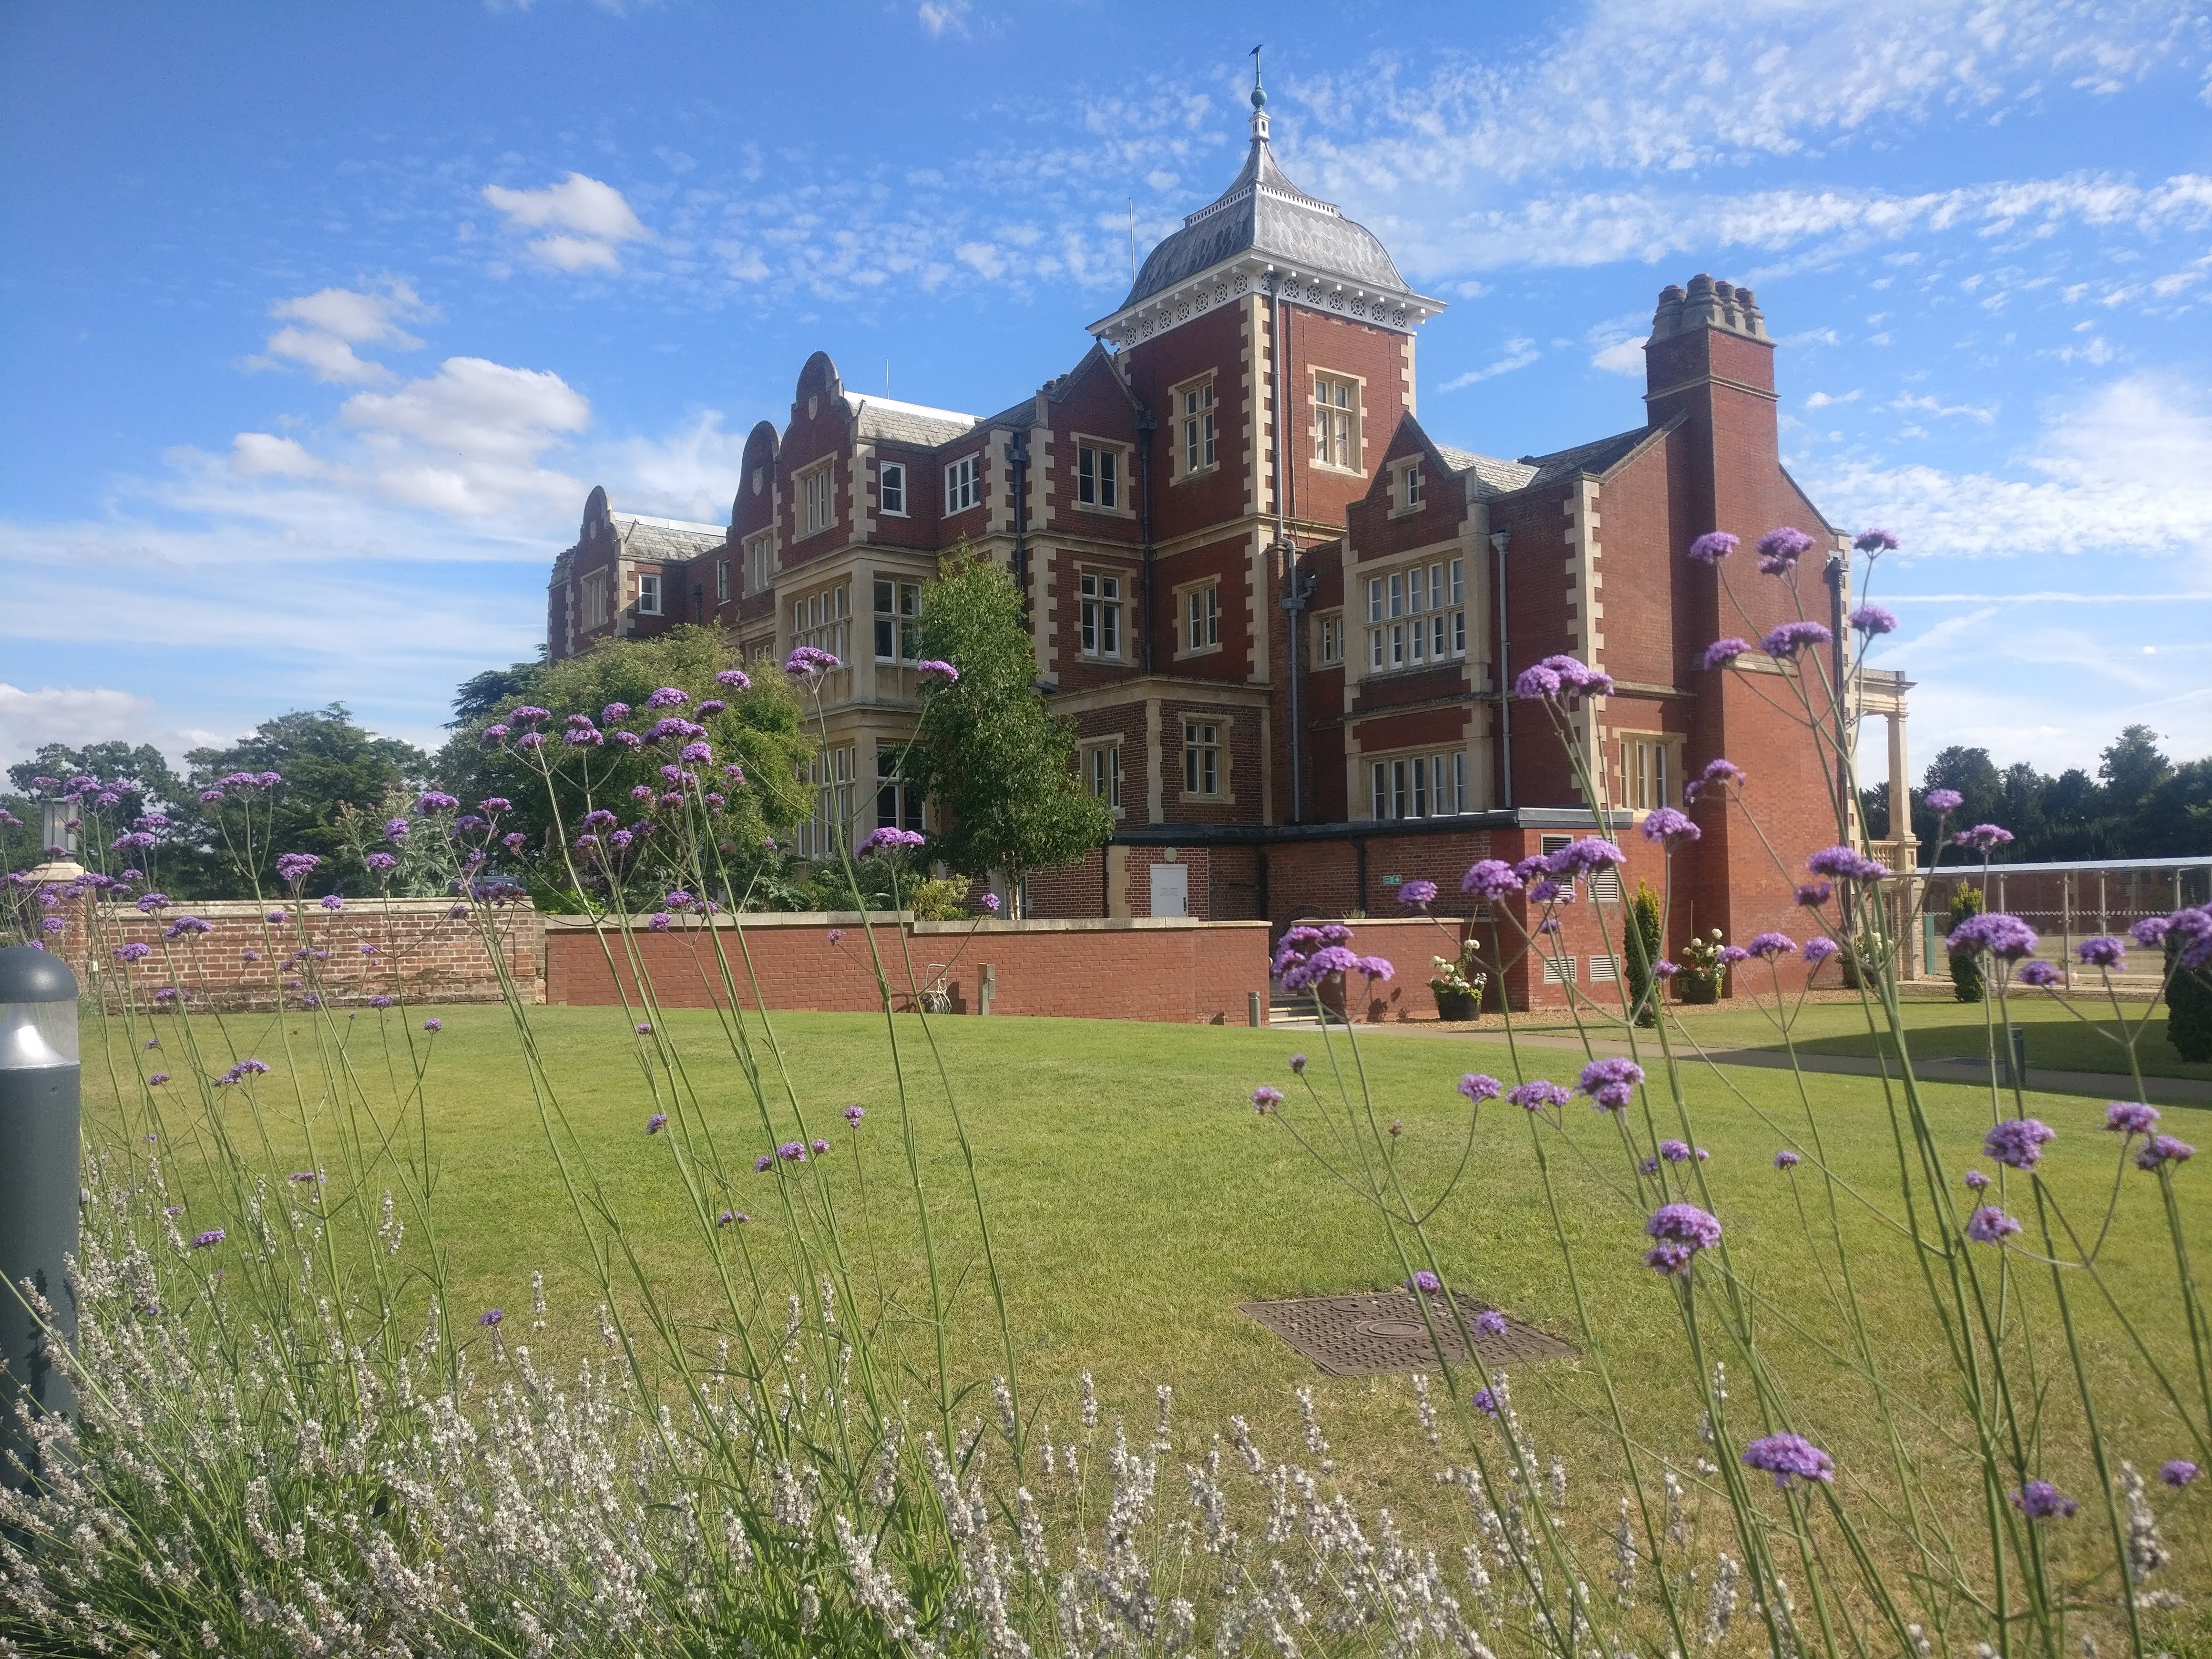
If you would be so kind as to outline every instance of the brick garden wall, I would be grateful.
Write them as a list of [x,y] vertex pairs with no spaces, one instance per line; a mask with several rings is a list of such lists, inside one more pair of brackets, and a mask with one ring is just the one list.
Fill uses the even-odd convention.
[[[59,947],[88,990],[97,986],[110,1009],[118,1009],[125,994],[140,1007],[160,1007],[170,1000],[157,993],[179,990],[196,1010],[273,1008],[280,995],[292,1006],[307,994],[320,994],[331,1006],[353,1006],[378,994],[416,1002],[493,1001],[501,998],[500,981],[472,920],[453,917],[452,900],[350,901],[343,910],[237,902],[181,902],[155,916],[131,908],[105,908],[94,918],[78,907]],[[533,1001],[540,1000],[544,920],[526,904],[495,912],[509,972]],[[186,915],[208,923],[211,931],[166,939],[164,932]],[[118,963],[113,951],[133,942],[147,945],[152,954],[132,963]],[[289,919],[275,924],[266,919],[278,912]]]
[[[1099,919],[901,924],[878,919],[872,930],[894,987],[894,1006],[911,1010],[921,989],[941,974],[958,1013],[979,1012],[981,981],[988,967],[995,983],[992,1012],[1185,1023],[1243,1024],[1249,994],[1268,993],[1267,924]],[[872,1012],[879,1007],[866,931],[856,915],[747,915],[740,930],[726,917],[716,924],[741,1006],[787,1010]],[[706,925],[690,919],[664,933],[599,936],[584,921],[556,916],[545,924],[546,1001],[557,1004],[603,1006],[637,997],[630,949],[643,965],[662,1006],[726,1006],[722,970]]]

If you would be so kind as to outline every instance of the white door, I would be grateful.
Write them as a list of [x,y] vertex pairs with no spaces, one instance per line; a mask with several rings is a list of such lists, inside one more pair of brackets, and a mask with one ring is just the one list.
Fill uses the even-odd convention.
[[1150,912],[1154,918],[1188,918],[1188,866],[1180,863],[1171,864],[1156,863],[1150,867]]

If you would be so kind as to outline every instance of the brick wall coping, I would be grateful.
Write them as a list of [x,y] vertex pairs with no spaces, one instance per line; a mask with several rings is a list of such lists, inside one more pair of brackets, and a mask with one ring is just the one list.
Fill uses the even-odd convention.
[[[1502,830],[1592,830],[1599,828],[1597,815],[1589,808],[1500,808],[1448,817],[1297,824],[1150,824],[1118,829],[1112,838],[1115,845],[1141,847],[1261,844],[1489,832]],[[1635,822],[1632,813],[1616,811],[1609,814],[1611,830],[1626,830]]]
[[[295,902],[289,897],[273,896],[266,900],[175,900],[165,909],[144,917],[147,921],[164,925],[184,915],[210,920],[260,919],[270,910],[281,908],[299,916],[343,915],[354,918],[385,914],[408,915],[444,915],[460,901],[454,897],[401,898],[349,897],[342,912],[325,912],[318,896]],[[526,901],[502,906],[502,909],[528,914],[534,908]],[[135,907],[123,907],[130,915],[137,916]]]
[[[916,921],[911,913],[775,913],[721,914],[711,919],[714,927],[755,931],[874,926],[890,927],[903,923],[921,936],[964,935],[972,933],[990,935],[1091,932],[1266,930],[1272,925],[1265,921],[1214,921],[1185,918],[1092,918]],[[589,932],[598,924],[587,916],[548,915],[544,920],[548,932]],[[670,932],[705,927],[708,919],[684,915],[672,917]],[[632,918],[633,932],[646,933],[642,918]]]

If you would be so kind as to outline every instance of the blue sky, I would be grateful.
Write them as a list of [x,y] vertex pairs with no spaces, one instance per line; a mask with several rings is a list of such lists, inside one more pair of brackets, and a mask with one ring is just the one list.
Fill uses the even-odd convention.
[[1277,148],[1292,177],[1379,232],[1416,288],[1453,301],[1420,338],[1421,415],[1440,441],[1512,457],[1637,425],[1642,339],[1657,289],[1701,270],[1753,285],[1778,338],[1785,460],[1837,523],[1894,526],[1908,550],[1875,579],[1907,626],[1881,660],[1913,676],[1915,764],[1955,741],[2051,769],[2087,763],[2124,721],[2146,721],[2183,755],[2212,749],[2212,35],[2194,0],[1600,3],[1582,7],[900,3],[726,8],[691,3],[122,7],[76,0],[0,12],[0,763],[50,739],[154,741],[175,754],[286,709],[342,698],[377,729],[432,743],[460,678],[532,653],[542,633],[544,574],[596,482],[624,509],[723,521],[750,424],[786,416],[798,366],[826,347],[854,388],[989,413],[1073,363],[1127,285],[1132,200],[1139,252],[1225,185],[1241,156],[1251,44],[1264,38]]

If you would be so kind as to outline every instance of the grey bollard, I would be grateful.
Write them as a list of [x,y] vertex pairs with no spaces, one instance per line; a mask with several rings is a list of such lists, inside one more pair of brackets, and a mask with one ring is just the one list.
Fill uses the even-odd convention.
[[1256,992],[1248,993],[1248,1024],[1254,1029],[1261,1029],[1266,1023],[1263,1018],[1261,993]]
[[74,1340],[77,1319],[64,1265],[80,1248],[80,1081],[77,979],[61,957],[31,945],[0,948],[0,1482],[19,1489],[27,1482],[7,1455],[13,1451],[29,1464],[32,1451],[16,1421],[15,1405],[27,1394],[35,1412],[65,1413],[74,1406],[73,1389],[44,1352],[45,1335],[17,1288],[27,1278],[52,1306],[54,1320],[64,1339]]
[[980,1017],[990,1015],[997,988],[994,964],[982,963],[979,970],[977,1012]]

